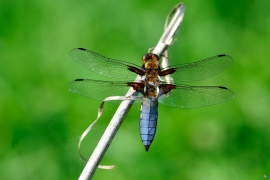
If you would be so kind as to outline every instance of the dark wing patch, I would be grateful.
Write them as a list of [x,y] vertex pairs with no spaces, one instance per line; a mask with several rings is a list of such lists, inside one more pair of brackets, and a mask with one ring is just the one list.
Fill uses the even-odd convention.
[[176,89],[176,85],[170,84],[160,84],[159,87],[161,91],[162,94],[166,94],[170,92],[172,91],[170,90]]
[[143,82],[128,82],[127,85],[131,87],[133,87],[133,88],[135,91],[140,93],[143,94],[145,85],[144,84]]

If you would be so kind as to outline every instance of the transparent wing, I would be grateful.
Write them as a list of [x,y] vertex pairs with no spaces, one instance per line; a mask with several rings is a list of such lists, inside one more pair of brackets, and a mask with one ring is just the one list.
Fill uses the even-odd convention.
[[216,86],[196,86],[180,85],[176,85],[176,89],[174,89],[167,95],[163,95],[159,98],[159,102],[165,105],[173,107],[186,108],[192,108],[205,106],[212,105],[224,102],[230,100],[234,98],[234,94],[231,90],[224,87]]
[[193,81],[197,81],[209,78],[210,77],[214,76],[220,73],[230,66],[233,62],[232,58],[228,55],[217,55],[194,63],[190,63],[172,66],[168,67],[169,68],[164,68],[164,70],[168,69],[172,69],[176,71],[170,76],[174,79],[173,80],[181,82]]
[[[68,84],[68,88],[70,92],[76,93],[89,98],[102,101],[107,97],[112,96],[125,96],[128,91],[130,87],[128,85],[127,87],[127,82],[113,82],[96,80],[86,79],[78,79],[73,81],[72,81]],[[119,103],[119,101],[108,101],[114,103]]]
[[118,60],[112,59],[106,57],[86,49],[80,48],[75,48],[70,51],[70,56],[81,65],[87,69],[104,76],[118,78],[133,79],[137,76],[136,73],[130,71],[130,70],[127,69],[132,66],[136,68],[141,69],[140,67],[131,63],[126,62]]

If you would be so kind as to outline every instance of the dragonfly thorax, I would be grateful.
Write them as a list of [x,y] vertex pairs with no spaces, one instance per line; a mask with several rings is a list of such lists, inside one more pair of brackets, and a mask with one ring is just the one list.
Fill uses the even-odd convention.
[[146,83],[144,90],[144,95],[143,93],[144,97],[158,98],[159,92],[159,87],[155,85],[147,84]]
[[157,69],[146,69],[145,71],[145,75],[144,80],[146,83],[146,84],[155,85],[153,86],[158,86],[160,81],[159,74]]
[[[160,70],[159,63],[159,57],[156,55],[152,53],[147,53],[149,54],[144,55],[142,59],[144,64],[143,63],[143,67],[145,71],[145,75],[144,80],[146,85],[146,89],[147,89],[147,85],[155,86],[158,87],[159,83],[159,68]],[[152,89],[153,88],[150,88],[150,92]]]

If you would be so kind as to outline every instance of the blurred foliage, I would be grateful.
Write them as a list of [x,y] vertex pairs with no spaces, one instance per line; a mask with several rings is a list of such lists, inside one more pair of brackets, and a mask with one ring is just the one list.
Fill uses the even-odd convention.
[[[141,64],[141,56],[156,44],[162,33],[166,16],[177,1],[126,1],[122,0],[78,1],[52,1],[38,0],[14,1],[0,0],[0,56],[1,60],[0,71],[0,179],[74,179],[78,178],[85,164],[79,157],[77,150],[78,137],[96,117],[99,102],[70,93],[67,89],[67,83],[76,78],[109,79],[94,74],[83,68],[70,58],[69,51],[75,47],[83,47],[109,57]],[[101,164],[116,164],[116,169],[108,171],[98,169],[93,179],[169,179],[202,180],[247,180],[262,179],[264,175],[270,175],[270,120],[270,85],[269,81],[270,71],[269,66],[270,48],[270,0],[249,1],[217,0],[184,1],[186,7],[185,18],[177,36],[177,42],[169,49],[171,64],[192,62],[219,54],[230,54],[234,60],[233,65],[221,74],[208,80],[192,83],[198,85],[222,85],[234,90],[235,99],[219,105],[195,109],[179,109],[159,105],[159,122],[156,136],[149,152],[145,152],[139,136],[139,105],[134,105],[131,109],[104,158]],[[116,105],[106,104],[104,114],[93,130],[82,144],[82,151],[86,157],[90,155],[117,107]]]

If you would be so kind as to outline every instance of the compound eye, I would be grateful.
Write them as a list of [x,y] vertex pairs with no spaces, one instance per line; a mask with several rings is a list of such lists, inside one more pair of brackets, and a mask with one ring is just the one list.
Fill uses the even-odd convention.
[[152,54],[155,58],[156,59],[158,60],[159,58],[159,56],[155,54]]
[[142,61],[145,62],[150,59],[153,60],[158,61],[159,60],[159,56],[156,56],[158,55],[151,53],[147,53],[149,54],[145,54],[142,58]]
[[142,57],[142,61],[145,62],[147,60],[148,54],[146,54]]

